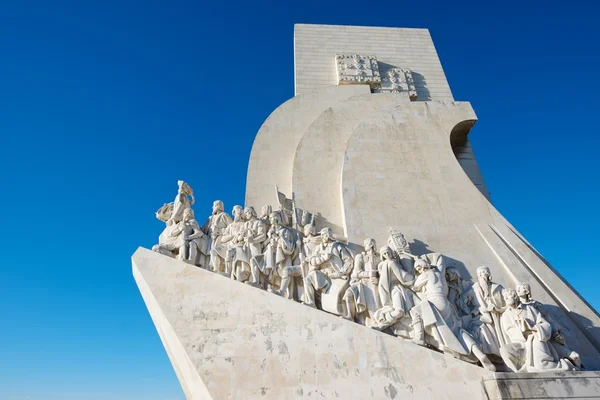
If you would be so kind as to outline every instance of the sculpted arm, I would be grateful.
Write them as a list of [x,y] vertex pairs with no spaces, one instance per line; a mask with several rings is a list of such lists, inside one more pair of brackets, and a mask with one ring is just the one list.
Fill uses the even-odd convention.
[[258,224],[257,232],[256,236],[253,237],[253,242],[256,243],[260,243],[266,240],[267,236],[267,230],[266,225],[263,221]]
[[200,228],[199,225],[196,220],[189,221],[191,222],[189,223],[193,230],[193,233],[188,236],[188,240],[198,239],[205,235],[204,234]]
[[233,239],[234,235],[229,228],[228,226],[224,231],[221,237],[221,242],[224,243],[231,241]]
[[414,283],[413,287],[415,290],[416,291],[420,291],[422,287],[426,285],[428,282],[428,278],[429,280],[428,274],[424,273],[421,273],[423,274],[419,275]]

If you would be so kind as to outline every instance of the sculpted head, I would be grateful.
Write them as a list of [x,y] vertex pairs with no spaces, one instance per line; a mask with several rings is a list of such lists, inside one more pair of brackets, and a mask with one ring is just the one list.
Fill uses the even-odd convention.
[[519,304],[519,297],[516,291],[513,289],[507,288],[509,289],[504,289],[502,292],[503,297],[507,305],[514,308],[515,307]]
[[373,250],[374,252],[376,249],[376,243],[375,239],[371,238],[366,238],[363,243],[363,248],[364,246],[365,251]]
[[189,221],[194,219],[194,213],[192,209],[190,208],[186,208],[183,212],[183,220],[185,221]]
[[[392,250],[389,246],[384,246],[380,248],[380,253],[383,260],[389,260],[393,258],[393,254],[394,254]],[[366,240],[365,243],[365,249],[367,249],[366,244]]]
[[224,205],[222,201],[220,200],[216,200],[213,202],[213,206],[212,208],[213,214],[216,214],[224,211]]
[[425,260],[421,259],[419,259],[415,261],[414,266],[415,271],[419,274],[420,274],[431,269],[431,265]]
[[235,205],[232,210],[232,214],[233,214],[235,220],[239,220],[242,218],[243,212],[243,208],[239,205]]
[[331,228],[323,228],[320,232],[321,240],[322,238],[323,243],[327,243],[335,240],[334,237],[333,232]]
[[277,226],[281,225],[281,217],[279,213],[277,212],[272,212],[269,217],[270,222],[273,226]]
[[266,205],[261,208],[261,219],[264,218],[270,218],[270,214],[272,213],[272,208],[270,205]]
[[316,234],[316,229],[313,223],[312,222],[308,224],[306,224],[303,228],[303,232],[305,236],[315,236]]
[[490,269],[486,266],[481,266],[477,268],[476,272],[478,277],[478,281],[480,282],[484,282],[488,283],[491,282],[491,274]]
[[529,301],[531,300],[531,288],[529,284],[525,282],[520,282],[517,286],[516,291],[519,297],[524,300]]
[[247,206],[244,211],[244,219],[247,221],[249,221],[256,218],[257,216],[257,214],[253,206]]

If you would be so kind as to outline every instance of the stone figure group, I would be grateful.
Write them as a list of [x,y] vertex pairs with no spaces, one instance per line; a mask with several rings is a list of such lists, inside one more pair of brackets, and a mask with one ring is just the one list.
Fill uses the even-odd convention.
[[175,200],[161,207],[155,215],[166,225],[153,250],[239,281],[378,330],[411,340],[420,346],[427,346],[495,371],[497,367],[516,372],[581,369],[579,354],[569,348],[557,323],[541,303],[533,300],[530,285],[521,282],[516,289],[508,289],[492,281],[490,269],[484,266],[477,268],[476,283],[464,280],[457,269],[446,265],[446,258],[440,253],[413,255],[403,233],[390,229],[387,244],[378,249],[376,241],[370,237],[364,240],[362,252],[357,253],[346,243],[336,237],[329,227],[316,233],[314,217],[299,223],[284,206],[274,212],[271,206],[262,207],[260,217],[253,207],[233,206],[232,217],[225,211],[223,202],[218,200],[213,203],[212,213],[203,226],[198,225],[191,207],[194,203],[193,191],[184,181],[178,181],[179,189]]

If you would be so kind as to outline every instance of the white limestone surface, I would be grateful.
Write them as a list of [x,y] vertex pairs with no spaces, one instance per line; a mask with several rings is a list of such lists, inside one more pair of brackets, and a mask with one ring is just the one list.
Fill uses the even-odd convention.
[[578,372],[550,372],[525,374],[507,373],[495,373],[483,379],[487,396],[491,400],[519,399],[600,399],[600,371],[580,371]]
[[133,273],[188,399],[295,399],[299,398],[358,399],[486,399],[482,379],[488,372],[482,368],[414,344],[235,281],[140,247],[132,257]]
[[255,138],[251,151],[247,174],[245,206],[255,206],[258,210],[264,205],[276,205],[275,185],[284,193],[291,195],[293,161],[297,145],[308,126],[326,109],[341,100],[360,94],[370,93],[369,85],[352,85],[340,87],[335,86],[300,95],[289,100],[274,110],[261,127]]
[[429,31],[425,29],[328,25],[294,24],[294,55],[295,95],[338,84],[337,73],[335,66],[335,54],[355,54],[376,56],[381,69],[396,68],[411,69],[419,100],[425,101],[432,100],[453,101],[453,97]]

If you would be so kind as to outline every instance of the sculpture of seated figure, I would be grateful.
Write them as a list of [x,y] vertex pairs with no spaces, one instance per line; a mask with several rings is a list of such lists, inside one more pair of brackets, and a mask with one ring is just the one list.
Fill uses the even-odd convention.
[[[243,210],[241,206],[235,205],[232,211],[234,218],[233,222],[226,227],[219,238],[220,244],[217,244],[211,251],[211,267],[214,272],[223,272],[227,276],[231,276],[231,278],[243,281],[250,273],[250,269],[249,258],[244,250],[245,234],[245,222],[243,219]],[[222,271],[223,263],[226,268]]]
[[534,372],[564,370],[571,370],[576,369],[570,361],[560,358],[553,346],[548,343],[552,336],[552,328],[550,324],[535,307],[522,304],[516,291],[512,289],[504,289],[503,296],[507,306],[501,317],[501,324],[506,343],[500,349],[501,356],[507,366],[514,372]]
[[[321,295],[321,309],[339,315],[343,314],[339,298],[345,291],[348,285],[348,280],[353,268],[353,258],[351,253],[345,245],[335,240],[331,228],[325,228],[320,231],[321,243],[317,245],[309,259],[309,270],[305,280],[305,304],[312,307],[317,307],[316,296],[317,294]],[[335,290],[332,292],[333,298],[328,298],[325,303],[323,297],[329,293],[335,282]]]
[[522,282],[517,285],[516,291],[523,306],[534,307],[541,313],[542,317],[550,323],[552,330],[551,337],[549,341],[556,351],[559,357],[567,359],[578,368],[582,368],[581,360],[579,354],[569,348],[563,335],[562,334],[560,325],[558,323],[547,310],[543,304],[533,299],[531,293],[531,288],[529,284],[525,282]]
[[[408,317],[411,310],[419,300],[411,289],[414,282],[414,276],[405,270],[401,263],[396,258],[393,250],[388,246],[383,246],[380,251],[382,260],[378,265],[379,280],[377,288],[381,306],[374,314],[375,325],[373,327],[379,329],[384,329],[395,324],[404,317]],[[403,330],[408,334],[408,328]]]
[[350,287],[347,289],[343,299],[346,304],[346,312],[344,318],[364,324],[368,326],[372,325],[371,321],[375,311],[381,308],[381,304],[378,289],[379,276],[378,267],[380,260],[380,256],[376,249],[376,244],[375,240],[371,238],[366,238],[363,244],[365,251],[357,255],[354,259],[354,266],[350,282]]
[[443,352],[447,352],[457,357],[472,361],[479,361],[487,369],[495,372],[495,366],[482,351],[480,346],[477,342],[466,330],[462,329],[462,323],[456,312],[455,308],[447,299],[448,289],[443,271],[431,266],[427,261],[420,259],[415,262],[415,269],[417,276],[413,288],[421,293],[421,302],[411,309],[410,313],[413,320],[414,337],[413,341],[421,346],[426,346],[425,332],[433,345]]

